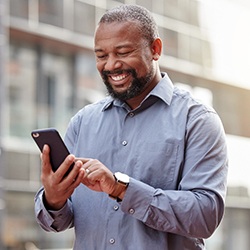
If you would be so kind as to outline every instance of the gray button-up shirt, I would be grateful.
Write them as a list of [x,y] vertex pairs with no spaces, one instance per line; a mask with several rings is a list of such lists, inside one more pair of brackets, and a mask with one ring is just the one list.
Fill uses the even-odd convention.
[[71,198],[60,211],[47,211],[42,203],[43,188],[38,192],[35,199],[35,209],[38,222],[46,231],[60,231],[74,226],[76,235],[74,249],[101,250],[107,249],[132,250],[186,250],[205,249],[203,238],[209,237],[214,231],[223,217],[226,187],[227,165],[227,156],[224,131],[220,120],[216,112],[211,108],[205,106],[196,101],[186,92],[174,87],[167,75],[163,73],[163,78],[136,110],[132,110],[124,103],[109,97],[101,101],[83,108],[71,119],[65,138],[66,144],[70,151],[78,157],[86,157],[99,159],[113,172],[120,171],[130,176],[130,182],[123,200],[120,204],[111,199],[104,193],[95,192],[90,190],[82,184],[76,189]]

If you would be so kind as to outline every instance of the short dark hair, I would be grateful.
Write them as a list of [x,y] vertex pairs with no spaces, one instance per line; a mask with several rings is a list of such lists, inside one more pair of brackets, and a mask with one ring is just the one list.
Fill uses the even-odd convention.
[[155,21],[151,13],[145,8],[141,6],[137,5],[134,5],[124,4],[109,10],[102,16],[98,24],[102,23],[121,22],[131,21],[139,23],[138,27],[139,31],[143,37],[151,43],[158,37],[159,37],[158,29]]

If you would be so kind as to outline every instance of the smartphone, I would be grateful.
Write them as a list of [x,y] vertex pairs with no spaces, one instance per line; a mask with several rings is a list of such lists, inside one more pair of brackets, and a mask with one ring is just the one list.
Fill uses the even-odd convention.
[[[58,169],[61,164],[69,154],[69,152],[60,135],[58,131],[54,128],[46,128],[44,129],[32,130],[31,135],[34,140],[39,148],[41,152],[45,144],[47,144],[50,148],[50,160],[52,168],[54,172]],[[74,165],[74,162],[70,167],[65,175],[66,177],[72,169]]]

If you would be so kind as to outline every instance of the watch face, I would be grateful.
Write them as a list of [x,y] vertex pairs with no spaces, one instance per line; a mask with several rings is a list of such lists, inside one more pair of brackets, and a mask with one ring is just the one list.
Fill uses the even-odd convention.
[[121,182],[127,184],[129,183],[129,176],[125,174],[118,172],[117,173],[116,171],[115,176],[118,182]]

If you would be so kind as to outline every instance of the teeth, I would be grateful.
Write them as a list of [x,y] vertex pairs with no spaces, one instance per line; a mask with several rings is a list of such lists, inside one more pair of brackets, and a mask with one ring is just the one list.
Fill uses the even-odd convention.
[[112,80],[117,81],[124,80],[122,79],[126,78],[126,75],[119,75],[115,76],[111,76]]

